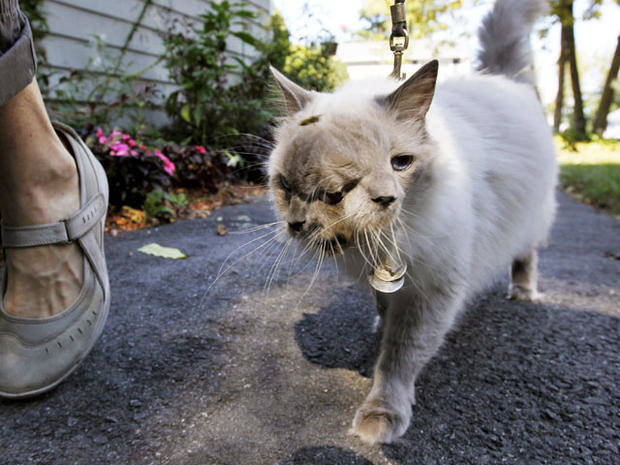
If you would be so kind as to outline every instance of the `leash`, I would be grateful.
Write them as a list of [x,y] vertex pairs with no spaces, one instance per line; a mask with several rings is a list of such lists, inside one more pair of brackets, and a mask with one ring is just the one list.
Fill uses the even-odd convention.
[[[400,258],[399,253],[393,254],[387,251],[387,255],[381,260],[381,264],[374,268],[368,277],[369,285],[378,292],[384,294],[388,294],[395,293],[403,287],[407,270],[407,265]],[[392,23],[392,29],[389,40],[390,49],[394,55],[394,67],[390,77],[400,80],[404,80],[406,75],[401,72],[403,53],[408,48],[409,40],[409,34],[407,28],[405,4],[405,0],[395,0],[395,4],[390,7]]]
[[408,48],[409,42],[409,34],[407,28],[405,0],[395,0],[395,4],[390,7],[392,26],[389,42],[390,49],[394,55],[394,67],[390,76],[398,80],[404,80],[406,76],[403,72],[401,75],[402,60],[404,51]]
[[[398,249],[390,251],[385,248],[385,255],[378,260],[380,262],[372,270],[368,276],[369,285],[378,292],[384,294],[389,294],[397,292],[403,287],[407,271],[407,263],[401,259]],[[406,75],[401,72],[403,56],[409,45],[409,35],[407,27],[405,0],[395,0],[395,4],[390,6],[392,26],[389,42],[390,49],[394,55],[394,67],[390,77],[400,81],[405,79]],[[301,126],[315,122],[310,119],[318,117],[312,117],[302,121]],[[378,249],[377,255],[383,255]]]

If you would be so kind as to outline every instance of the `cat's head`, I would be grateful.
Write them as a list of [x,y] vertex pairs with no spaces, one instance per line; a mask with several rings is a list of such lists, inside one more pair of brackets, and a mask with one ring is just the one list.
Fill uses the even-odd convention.
[[432,157],[432,146],[425,128],[425,117],[433,98],[438,69],[438,61],[431,61],[396,89],[393,80],[383,82],[384,89],[374,89],[362,84],[352,84],[332,94],[311,92],[297,85],[274,69],[273,74],[284,97],[287,112],[276,130],[276,145],[269,159],[268,170],[270,186],[276,207],[292,236],[307,240],[329,252],[337,253],[350,246],[359,245],[360,241],[377,240],[383,230],[393,224],[400,214],[405,196],[413,187]]

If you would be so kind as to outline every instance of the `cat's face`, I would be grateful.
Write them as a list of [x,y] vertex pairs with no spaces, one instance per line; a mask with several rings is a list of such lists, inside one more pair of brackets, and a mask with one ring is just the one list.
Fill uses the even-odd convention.
[[373,241],[381,237],[381,231],[391,226],[400,214],[404,197],[419,173],[428,165],[430,156],[423,119],[432,98],[437,68],[431,63],[430,70],[422,70],[390,95],[380,98],[375,97],[346,108],[339,108],[348,97],[310,93],[297,86],[278,73],[274,73],[286,99],[289,113],[278,128],[276,135],[277,143],[269,161],[269,174],[270,186],[277,210],[285,222],[289,234],[323,248],[326,252],[336,254],[363,241]]

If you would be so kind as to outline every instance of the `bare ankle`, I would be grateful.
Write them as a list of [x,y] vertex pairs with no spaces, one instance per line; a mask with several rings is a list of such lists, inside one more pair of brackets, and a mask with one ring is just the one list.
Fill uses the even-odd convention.
[[[58,140],[58,144],[49,144],[45,147],[36,150],[45,150],[49,158],[47,163],[31,164],[13,176],[11,180],[0,188],[0,211],[6,224],[17,225],[21,226],[53,222],[68,217],[79,208],[79,180],[74,159]],[[30,152],[30,157],[42,159],[45,155],[34,155]]]

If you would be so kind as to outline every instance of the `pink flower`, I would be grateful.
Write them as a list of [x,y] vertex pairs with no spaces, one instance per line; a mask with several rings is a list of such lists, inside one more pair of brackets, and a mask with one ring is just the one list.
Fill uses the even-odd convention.
[[127,144],[124,144],[120,142],[116,142],[111,145],[111,149],[116,152],[117,157],[118,156],[125,156],[129,155],[129,148]]
[[159,158],[164,162],[164,170],[171,176],[173,175],[175,170],[175,166],[173,162],[158,149],[155,150],[155,155]]
[[127,144],[131,147],[133,147],[137,145],[135,141],[134,140],[130,138],[127,142]]
[[198,151],[198,152],[202,154],[206,154],[206,148],[203,146],[197,146],[199,145],[193,147]]
[[109,134],[109,136],[110,140],[114,139],[121,135],[121,132],[116,130]]
[[107,141],[107,139],[104,134],[101,128],[99,127],[98,126],[96,133],[96,137],[99,143],[101,144],[105,144]]
[[130,153],[133,156],[137,156],[138,154],[139,153],[135,150],[131,150]]

